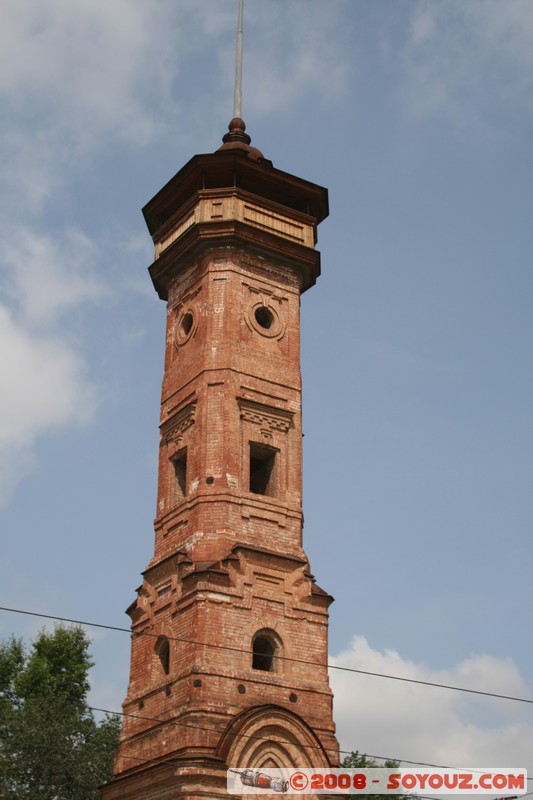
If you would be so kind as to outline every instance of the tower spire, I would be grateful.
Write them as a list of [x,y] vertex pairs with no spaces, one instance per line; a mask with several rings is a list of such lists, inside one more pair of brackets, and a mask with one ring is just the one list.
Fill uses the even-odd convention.
[[244,0],[239,0],[238,21],[236,41],[236,61],[235,78],[234,97],[233,118],[242,118],[242,72],[243,50],[243,12]]
[[222,138],[223,144],[218,151],[226,151],[230,149],[244,150],[251,159],[271,165],[257,148],[250,147],[251,139],[246,132],[246,126],[242,118],[242,72],[243,50],[243,12],[244,0],[239,0],[236,48],[236,62],[234,96],[233,117],[228,126],[228,132]]

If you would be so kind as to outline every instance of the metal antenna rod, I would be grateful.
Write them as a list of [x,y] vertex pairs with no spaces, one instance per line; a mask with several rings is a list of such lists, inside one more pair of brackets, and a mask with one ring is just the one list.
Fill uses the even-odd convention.
[[241,118],[242,114],[242,72],[243,50],[243,12],[244,0],[239,0],[239,5],[238,24],[236,46],[236,63],[235,78],[234,101],[233,117]]

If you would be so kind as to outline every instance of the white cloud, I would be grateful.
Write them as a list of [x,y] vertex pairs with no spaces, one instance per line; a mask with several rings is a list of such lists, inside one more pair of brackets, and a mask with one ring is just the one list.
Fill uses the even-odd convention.
[[52,324],[66,311],[73,307],[102,297],[106,291],[94,275],[97,249],[94,243],[79,230],[71,229],[56,238],[39,233],[26,226],[18,226],[5,239],[3,265],[7,291],[16,305],[25,322],[33,327]]
[[[437,3],[420,0],[414,7],[400,61],[402,71],[405,108],[417,117],[437,116],[446,119],[458,130],[473,128],[477,133],[482,125],[486,134],[497,135],[512,125],[513,109],[533,108],[533,7],[529,0],[470,0],[466,2]],[[502,109],[507,109],[509,117],[502,114]]]
[[2,366],[2,384],[0,392],[0,496],[12,488],[16,481],[18,469],[30,464],[30,449],[36,437],[58,426],[86,421],[94,409],[96,398],[95,390],[86,380],[83,361],[73,348],[53,335],[34,335],[17,322],[6,307],[0,305],[0,362]]
[[[332,688],[335,694],[334,713],[341,750],[354,750],[378,756],[424,762],[454,767],[493,766],[532,767],[533,733],[529,706],[510,701],[491,699],[455,691],[422,686],[399,681],[332,670],[330,676]],[[373,649],[364,637],[355,636],[350,647],[330,661],[336,665],[385,674],[527,698],[531,695],[526,682],[510,659],[501,659],[486,655],[475,655],[448,669],[438,670],[404,659],[398,652],[391,650],[380,652]]]
[[166,44],[154,52],[153,41],[158,16],[151,13],[150,4],[116,0],[112,3],[90,0],[78,0],[75,4],[64,0],[29,0],[25,3],[9,2],[3,10],[3,23],[0,35],[0,92],[17,118],[39,115],[50,125],[73,131],[78,142],[84,144],[98,132],[112,132],[126,139],[144,139],[152,134],[156,119],[148,114],[141,97],[153,79],[157,79],[156,90],[159,97],[169,90],[170,77],[165,69],[165,60],[168,56]]
[[188,3],[177,6],[155,0],[148,2],[89,0],[27,0],[23,3],[12,1],[3,4],[0,32],[0,97],[3,107],[0,140],[3,156],[0,168],[0,176],[10,191],[6,198],[8,212],[19,203],[26,210],[39,211],[61,184],[65,173],[103,144],[108,148],[118,142],[127,146],[143,146],[176,120],[178,107],[171,94],[179,63],[190,39]]
[[5,501],[22,476],[35,465],[36,442],[51,431],[87,422],[98,403],[97,391],[91,379],[83,345],[73,334],[73,323],[88,304],[101,301],[107,294],[97,274],[104,255],[80,229],[58,227],[46,231],[44,220],[32,225],[50,200],[61,202],[60,189],[66,178],[76,172],[77,161],[85,159],[104,144],[122,142],[130,145],[145,142],[175,117],[175,104],[168,102],[175,73],[180,40],[187,41],[185,26],[164,25],[164,15],[177,17],[177,7],[161,2],[143,2],[91,0],[31,0],[4,3],[0,31],[0,97],[4,109],[0,126],[3,249],[0,261],[0,361],[3,369],[0,384],[0,501]]
[[66,313],[103,297],[106,291],[90,271],[96,259],[96,247],[81,231],[69,230],[62,237],[40,234],[23,225],[4,235],[4,257],[0,263],[0,277],[4,298],[0,306],[0,362],[3,366],[0,393],[0,502],[5,501],[19,480],[34,465],[33,450],[37,438],[55,429],[87,422],[97,405],[97,391],[87,376],[87,369],[80,347],[63,321]]

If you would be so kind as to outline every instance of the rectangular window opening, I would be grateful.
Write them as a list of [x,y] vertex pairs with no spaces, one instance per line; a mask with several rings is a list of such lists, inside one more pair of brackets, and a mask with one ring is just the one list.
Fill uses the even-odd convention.
[[257,443],[250,442],[249,487],[250,492],[268,496],[276,496],[275,476],[276,456],[278,451],[270,447]]
[[187,492],[186,488],[187,486],[186,480],[187,466],[187,451],[186,448],[177,453],[172,459],[175,477],[175,496],[177,500],[184,498]]

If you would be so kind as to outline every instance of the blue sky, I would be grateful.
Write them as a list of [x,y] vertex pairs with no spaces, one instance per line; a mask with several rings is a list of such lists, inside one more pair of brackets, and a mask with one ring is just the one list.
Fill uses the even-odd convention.
[[[304,541],[317,581],[336,597],[331,616],[330,652],[340,665],[532,698],[533,353],[533,161],[532,148],[533,3],[524,0],[246,0],[243,116],[253,141],[278,168],[328,187],[331,213],[319,230],[323,277],[302,299],[302,367],[304,386]],[[0,521],[2,541],[0,605],[120,625],[152,551],[165,310],[147,277],[153,249],[139,209],[194,154],[216,150],[231,116],[237,0],[4,0],[0,36],[0,150],[0,364]],[[454,765],[528,766],[533,774],[533,707],[361,676],[332,674],[341,747],[392,757]],[[93,701],[117,709],[125,693],[129,666],[128,635],[94,630]],[[41,622],[1,612],[0,635],[33,636]]]

